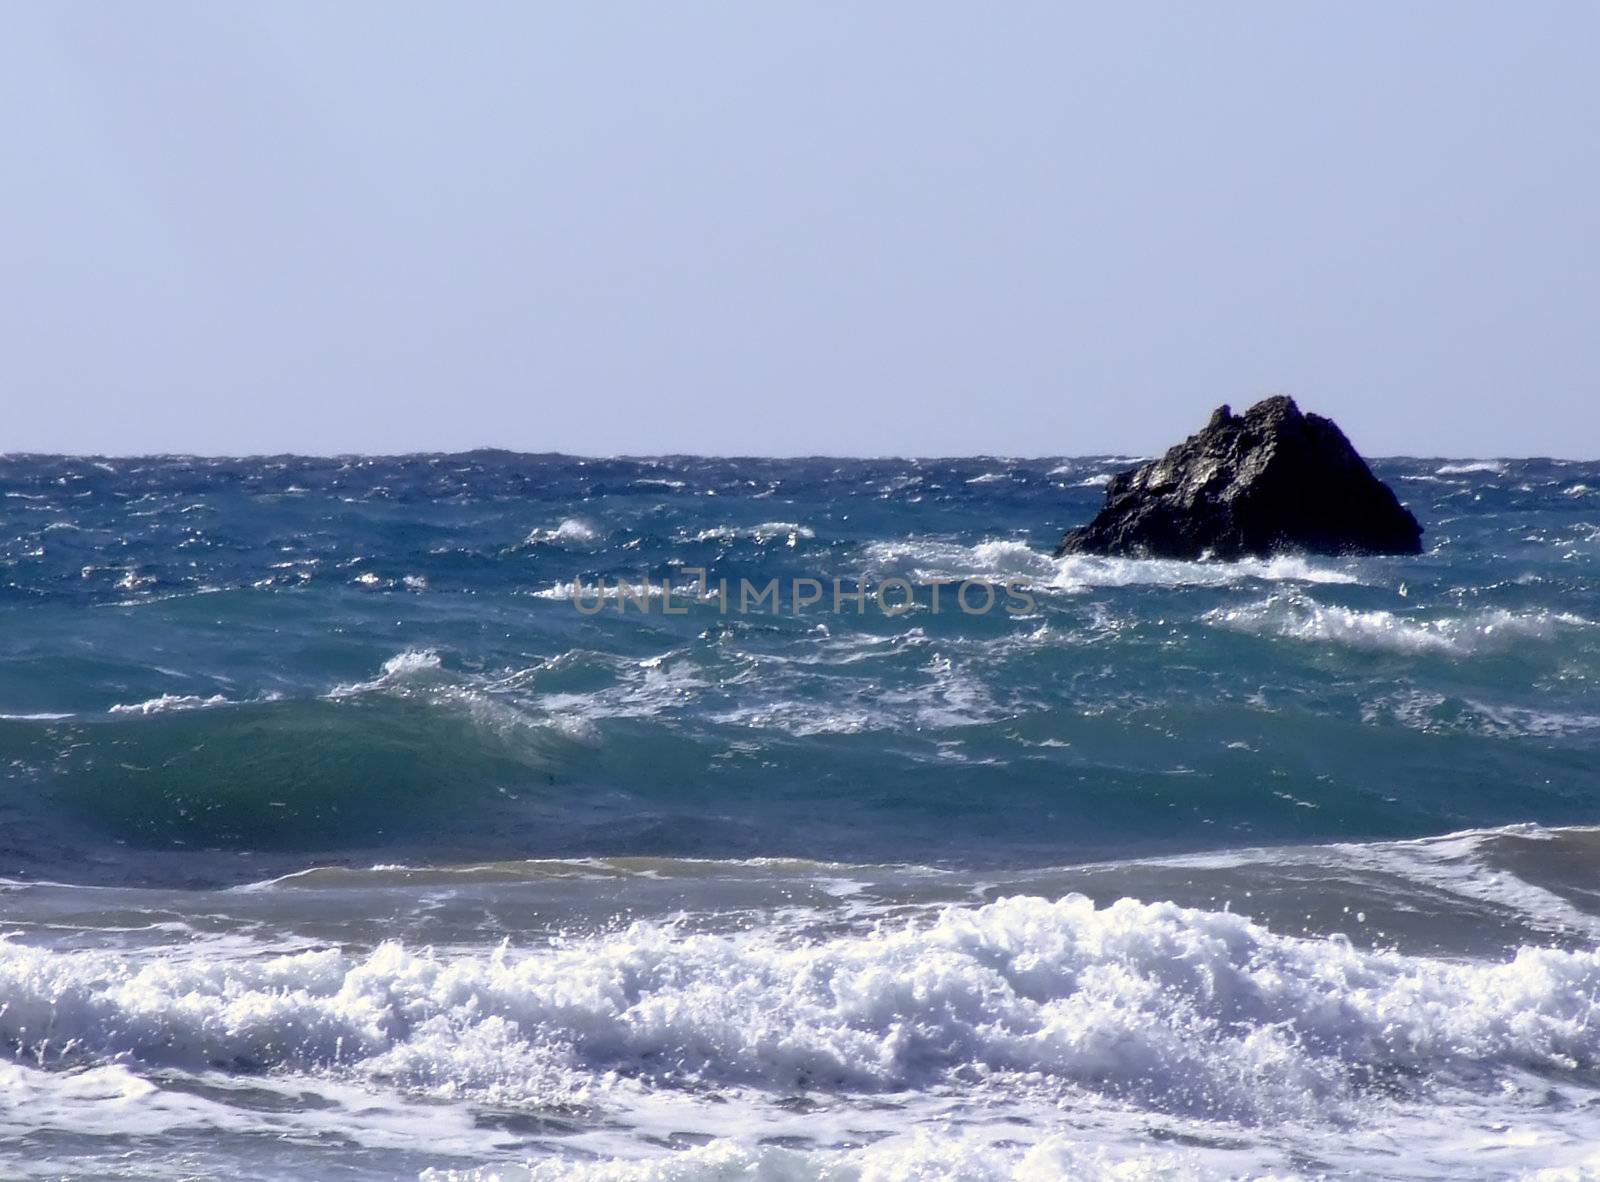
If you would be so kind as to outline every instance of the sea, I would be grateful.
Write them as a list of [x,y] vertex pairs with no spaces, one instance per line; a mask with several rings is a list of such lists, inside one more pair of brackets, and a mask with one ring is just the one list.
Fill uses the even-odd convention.
[[1598,1179],[1600,1160],[1600,463],[1412,458],[1374,463],[1427,529],[1421,557],[1281,557],[1232,563],[1051,556],[1062,530],[1089,519],[1127,457],[899,459],[582,458],[486,451],[387,458],[0,457],[0,1175],[9,1178],[762,1180]]

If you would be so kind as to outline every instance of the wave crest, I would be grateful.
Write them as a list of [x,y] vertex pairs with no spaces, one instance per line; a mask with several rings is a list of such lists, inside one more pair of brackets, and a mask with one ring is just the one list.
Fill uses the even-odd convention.
[[1365,649],[1375,649],[1407,654],[1434,653],[1464,655],[1505,648],[1523,640],[1550,640],[1562,630],[1587,626],[1589,621],[1571,614],[1546,611],[1516,612],[1503,609],[1485,610],[1461,616],[1427,618],[1380,609],[1364,610],[1323,604],[1305,595],[1275,595],[1254,604],[1213,610],[1203,617],[1208,623],[1236,631]]
[[1233,562],[1144,559],[1072,555],[1054,558],[1020,540],[996,539],[970,546],[933,540],[913,540],[872,543],[864,549],[868,562],[889,570],[904,571],[919,579],[946,578],[1020,582],[1032,590],[1074,593],[1095,588],[1134,586],[1187,587],[1222,587],[1253,581],[1328,584],[1360,582],[1358,574],[1349,564],[1324,564],[1295,554],[1262,559],[1249,558]]
[[1419,1087],[1458,1068],[1464,1080],[1521,1068],[1568,1074],[1600,1063],[1600,953],[1525,948],[1503,964],[1458,963],[1355,948],[1343,940],[1281,937],[1239,915],[1125,900],[1100,908],[1079,895],[1052,901],[1020,895],[977,908],[945,910],[933,923],[839,935],[799,946],[775,933],[690,934],[642,921],[622,931],[525,953],[441,953],[385,944],[363,956],[329,950],[246,960],[201,954],[144,964],[117,952],[60,952],[0,943],[0,1038],[37,1059],[123,1060],[201,1070],[220,1064],[349,1076],[418,1091],[553,1103],[602,1100],[607,1078],[655,1087],[721,1086],[866,1092],[976,1081],[1002,1095],[1072,1085],[1156,1111],[1251,1123],[1335,1118],[1371,1084],[1413,1078]]

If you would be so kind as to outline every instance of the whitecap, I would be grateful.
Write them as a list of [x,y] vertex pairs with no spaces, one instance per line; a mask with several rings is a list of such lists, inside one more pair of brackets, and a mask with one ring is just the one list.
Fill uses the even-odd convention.
[[1414,654],[1431,653],[1463,655],[1507,647],[1526,640],[1549,640],[1562,630],[1589,626],[1589,621],[1575,615],[1545,611],[1514,612],[1503,609],[1490,609],[1457,616],[1404,615],[1384,609],[1359,609],[1323,604],[1303,594],[1282,594],[1243,606],[1214,609],[1203,617],[1211,625],[1242,632],[1351,647]]
[[547,529],[540,527],[532,529],[523,540],[523,546],[546,545],[584,546],[597,541],[601,535],[600,527],[589,521],[575,517],[562,519],[555,527]]
[[697,531],[692,540],[696,542],[727,541],[745,538],[764,544],[777,540],[784,540],[791,549],[802,539],[808,540],[815,537],[815,530],[797,522],[771,521],[748,527],[729,525],[721,525]]
[[787,535],[810,539],[815,537],[815,531],[811,528],[799,523],[779,521],[761,523],[754,527],[753,533],[758,539],[778,537]]
[[441,670],[441,658],[435,649],[413,649],[400,652],[384,661],[379,675],[366,681],[339,684],[326,695],[333,698],[345,697],[382,689],[429,676]]
[[1499,460],[1471,460],[1444,464],[1435,470],[1437,475],[1451,475],[1481,473],[1489,473],[1500,474],[1506,472],[1506,464]]
[[1299,555],[1281,555],[1263,559],[1247,558],[1232,562],[1121,558],[1073,554],[1055,558],[1019,540],[997,539],[968,546],[937,540],[884,541],[869,544],[863,553],[868,562],[889,571],[906,572],[916,579],[952,578],[1001,582],[1016,581],[1031,590],[1077,592],[1099,587],[1152,586],[1225,586],[1252,580],[1270,582],[1359,583],[1358,571],[1348,562],[1316,562]]
[[163,694],[156,697],[135,703],[111,705],[107,713],[148,715],[174,711],[204,709],[237,704],[219,693],[211,696]]
[[[549,587],[527,593],[533,598],[550,601],[576,603],[591,607],[599,600],[617,600],[626,597],[630,602],[622,606],[627,612],[643,611],[641,604],[647,600],[653,604],[663,598],[663,583],[648,581],[636,583],[621,579],[608,579],[600,582],[576,580],[556,582]],[[674,601],[674,612],[678,611],[679,601],[698,600],[701,590],[699,583],[689,583],[671,587],[671,595]],[[660,611],[659,606],[652,606],[652,611]]]
[[384,675],[390,677],[400,677],[438,669],[442,663],[436,649],[423,650],[406,650],[385,661],[382,667]]

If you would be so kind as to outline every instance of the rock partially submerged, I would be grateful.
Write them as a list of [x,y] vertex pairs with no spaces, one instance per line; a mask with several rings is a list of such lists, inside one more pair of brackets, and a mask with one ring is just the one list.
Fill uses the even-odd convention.
[[1278,396],[1259,402],[1242,415],[1233,415],[1226,404],[1215,411],[1206,427],[1157,459],[1115,476],[1108,485],[1105,505],[1089,524],[1067,532],[1056,552],[1194,559],[1207,555],[1228,560],[1294,550],[1322,554],[1415,554],[1420,552],[1422,528],[1389,487],[1377,478],[1331,419],[1301,412],[1290,397]]

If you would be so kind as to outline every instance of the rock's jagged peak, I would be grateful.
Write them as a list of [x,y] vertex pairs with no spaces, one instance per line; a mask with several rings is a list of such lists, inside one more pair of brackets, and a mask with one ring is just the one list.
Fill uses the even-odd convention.
[[1197,436],[1230,427],[1239,428],[1268,429],[1294,420],[1311,419],[1326,422],[1332,422],[1317,415],[1308,415],[1301,411],[1294,399],[1287,395],[1275,395],[1259,401],[1249,407],[1241,414],[1235,414],[1229,404],[1224,403],[1214,410],[1206,426]]

